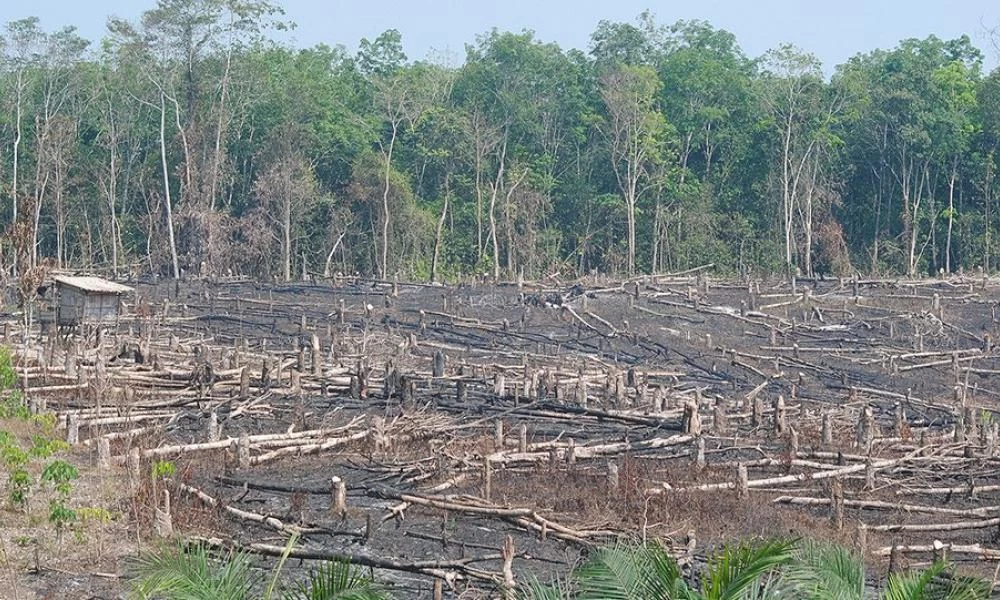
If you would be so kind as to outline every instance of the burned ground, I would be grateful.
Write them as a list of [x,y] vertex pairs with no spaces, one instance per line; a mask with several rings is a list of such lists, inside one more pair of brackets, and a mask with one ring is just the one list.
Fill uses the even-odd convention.
[[[431,597],[436,584],[447,597],[489,597],[505,584],[505,562],[517,582],[566,572],[591,548],[623,536],[661,539],[694,568],[717,545],[755,536],[814,536],[862,548],[874,573],[884,573],[891,553],[896,563],[920,564],[943,552],[967,570],[991,577],[1000,555],[1000,484],[997,457],[996,308],[1000,282],[990,280],[723,282],[692,275],[629,281],[443,287],[354,280],[319,284],[269,285],[230,280],[140,285],[129,317],[103,335],[33,336],[26,351],[16,326],[8,327],[32,405],[57,411],[86,477],[123,517],[113,525],[117,554],[96,562],[79,560],[86,548],[44,548],[39,573],[30,574],[32,549],[11,544],[6,577],[20,576],[39,597],[72,589],[107,598],[128,586],[129,556],[169,526],[176,535],[266,555],[281,554],[290,535],[299,535],[288,573],[300,575],[318,558],[346,557],[368,567],[401,598]],[[149,475],[164,460],[174,471]],[[337,480],[347,492],[341,507]]]

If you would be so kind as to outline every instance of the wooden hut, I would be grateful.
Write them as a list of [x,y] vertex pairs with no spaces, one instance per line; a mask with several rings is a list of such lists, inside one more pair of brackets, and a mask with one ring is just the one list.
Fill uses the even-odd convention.
[[54,311],[56,324],[61,327],[66,326],[114,324],[120,316],[123,296],[134,293],[133,288],[93,276],[67,276],[59,275],[52,278],[56,292]]

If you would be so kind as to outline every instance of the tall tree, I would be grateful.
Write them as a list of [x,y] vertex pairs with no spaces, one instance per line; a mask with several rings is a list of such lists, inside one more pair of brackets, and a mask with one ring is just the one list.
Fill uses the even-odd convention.
[[[784,262],[786,270],[791,273],[799,263],[806,274],[812,275],[812,251],[814,203],[818,191],[819,177],[823,172],[824,146],[830,142],[828,125],[837,108],[825,105],[821,66],[815,57],[787,44],[770,52],[764,56],[764,73],[761,96],[778,138],[778,156],[777,183],[780,195],[781,223],[784,236]],[[804,238],[802,252],[798,251],[796,232],[796,215]]]
[[[183,242],[187,264],[197,267],[212,263],[216,237],[215,212],[220,190],[220,174],[225,162],[225,138],[228,126],[233,52],[262,39],[264,31],[283,24],[274,20],[281,10],[265,0],[159,0],[156,7],[143,13],[137,24],[112,19],[109,26],[118,44],[132,56],[149,67],[144,71],[157,91],[158,98],[145,100],[149,105],[158,106],[161,118],[161,151],[164,183],[163,190],[173,274],[179,277],[180,267],[178,243]],[[180,239],[176,235],[166,141],[168,114],[179,141],[180,159],[177,203],[186,226]]]
[[607,111],[607,119],[603,127],[610,151],[611,167],[616,179],[619,191],[625,204],[627,216],[627,274],[632,277],[636,270],[636,216],[638,204],[643,195],[661,183],[658,177],[666,128],[666,121],[656,107],[655,103],[660,84],[655,71],[651,67],[633,66],[622,66],[601,76],[600,89]]

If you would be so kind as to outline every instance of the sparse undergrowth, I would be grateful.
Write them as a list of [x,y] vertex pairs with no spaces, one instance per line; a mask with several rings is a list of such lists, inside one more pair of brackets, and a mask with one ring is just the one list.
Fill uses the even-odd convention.
[[38,573],[49,565],[57,564],[75,551],[68,552],[66,534],[71,534],[71,542],[76,546],[89,544],[91,535],[97,540],[96,552],[89,550],[82,554],[92,561],[102,559],[107,543],[107,529],[121,515],[116,509],[99,506],[88,506],[86,501],[93,494],[84,494],[76,487],[81,473],[67,443],[60,438],[55,414],[49,412],[34,414],[20,391],[15,387],[17,380],[10,350],[0,347],[0,461],[7,476],[1,483],[0,512],[4,516],[0,520],[0,566],[9,583],[5,597],[18,598],[21,591],[17,582],[27,573]]

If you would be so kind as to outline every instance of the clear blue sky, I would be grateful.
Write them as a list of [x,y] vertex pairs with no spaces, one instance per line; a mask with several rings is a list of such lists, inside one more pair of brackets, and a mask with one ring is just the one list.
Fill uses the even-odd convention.
[[[992,47],[983,27],[1000,27],[1000,3],[996,0],[683,0],[492,0],[488,2],[452,0],[275,0],[286,9],[286,17],[299,25],[292,35],[297,46],[342,44],[353,50],[362,37],[373,38],[390,27],[402,31],[405,49],[411,59],[426,58],[431,50],[450,52],[459,63],[466,43],[473,42],[476,35],[495,27],[507,31],[534,30],[540,39],[586,50],[590,34],[599,20],[632,21],[642,10],[649,8],[663,25],[682,19],[701,19],[734,33],[749,57],[788,41],[820,57],[827,71],[856,53],[894,46],[901,39],[935,34],[947,39],[967,33],[987,55],[987,66],[997,65],[998,51]],[[0,0],[0,23],[28,16],[38,16],[47,30],[75,24],[83,36],[95,41],[103,37],[105,20],[110,14],[133,19],[155,4],[155,0]]]

